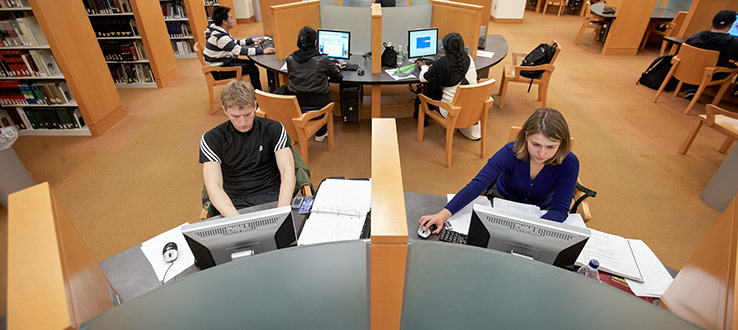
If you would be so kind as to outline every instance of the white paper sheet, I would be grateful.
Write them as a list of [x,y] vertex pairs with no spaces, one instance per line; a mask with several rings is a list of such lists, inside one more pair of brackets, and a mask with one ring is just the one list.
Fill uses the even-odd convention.
[[487,57],[488,58],[492,58],[494,56],[494,52],[490,52],[479,50],[477,50],[477,56]]
[[[463,208],[450,217],[447,221],[452,225],[454,231],[467,235],[469,230],[473,205],[476,204],[484,205],[489,207],[492,205],[489,201],[486,196],[478,196],[473,202],[468,204]],[[456,194],[447,194],[447,202],[451,201]]]
[[[189,247],[181,231],[182,226],[189,223],[184,224],[169,230],[142,243],[140,248],[152,266],[159,281],[161,282],[166,271],[166,281],[170,280],[183,271],[194,264],[194,256]],[[170,263],[165,262],[163,258],[163,251],[164,245],[169,242],[173,242],[177,244],[178,257],[173,263],[167,273],[167,269],[170,267]]]
[[503,199],[495,197],[493,200],[494,202],[494,208],[499,209],[505,210],[521,214],[523,214],[539,218],[547,211],[541,211],[539,207],[535,205],[516,202]]
[[321,183],[309,216],[306,220],[298,241],[298,245],[304,245],[335,241],[358,239],[363,229],[367,214],[371,206],[371,180],[328,179]]
[[628,241],[622,237],[591,229],[591,235],[584,248],[576,260],[576,264],[581,266],[587,263],[592,259],[598,260],[600,264],[600,270],[624,277],[639,280],[643,279]]
[[388,69],[384,71],[395,80],[411,79],[415,79],[416,77],[415,75],[411,74],[406,75],[404,76],[400,76],[394,75],[394,72],[398,69]]
[[638,296],[661,297],[673,280],[671,276],[655,254],[642,240],[628,239],[630,246],[639,268],[643,279],[643,283],[638,282],[625,278],[632,291]]
[[280,69],[280,71],[285,71],[286,73],[287,69],[287,63],[286,61]]
[[305,245],[337,241],[350,240],[354,240],[360,237],[366,218],[366,214],[358,217],[333,214],[313,213],[306,221],[302,231],[298,240],[298,245]]

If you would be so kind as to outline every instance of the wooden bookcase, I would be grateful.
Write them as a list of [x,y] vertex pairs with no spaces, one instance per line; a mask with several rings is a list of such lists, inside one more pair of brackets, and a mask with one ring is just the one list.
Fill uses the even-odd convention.
[[[106,72],[107,68],[100,49],[88,45],[96,43],[93,30],[86,19],[86,10],[79,1],[65,2],[50,0],[24,0],[20,8],[0,8],[2,14],[34,16],[48,44],[35,46],[2,46],[0,50],[23,50],[27,49],[50,50],[61,74],[53,76],[31,77],[1,77],[1,81],[18,81],[30,85],[35,82],[44,81],[65,81],[74,100],[63,104],[39,104],[3,106],[2,109],[15,110],[26,123],[27,128],[18,132],[22,135],[80,136],[89,135],[100,135],[127,115],[111,77],[100,72]],[[81,118],[80,128],[55,129],[33,128],[25,115],[24,108],[39,114],[46,110],[56,112],[60,117],[59,108],[77,108]],[[65,118],[60,118],[61,123]]]
[[170,38],[164,23],[164,18],[159,1],[127,0],[130,9],[123,5],[119,8],[113,9],[97,8],[97,2],[86,0],[82,0],[88,9],[89,18],[101,47],[104,53],[115,53],[116,46],[131,49],[130,53],[137,53],[142,56],[122,58],[106,58],[110,73],[119,88],[161,88],[179,76]]
[[206,41],[204,37],[204,33],[209,24],[205,7],[203,5],[203,0],[183,0],[188,16],[189,22],[194,40],[194,42],[199,44],[204,47]]
[[[212,21],[211,15],[214,7],[221,6],[225,6],[231,8],[231,13],[234,17],[234,21],[236,17],[233,0],[203,0],[205,9],[206,9],[206,13],[208,21],[208,26]],[[232,27],[229,32],[234,38],[237,32],[238,34],[238,25],[239,24],[235,23],[233,29]]]
[[171,40],[173,50],[176,58],[196,58],[193,48],[194,42],[193,35],[196,31],[190,23],[188,17],[190,15],[183,0],[159,0],[169,36]]

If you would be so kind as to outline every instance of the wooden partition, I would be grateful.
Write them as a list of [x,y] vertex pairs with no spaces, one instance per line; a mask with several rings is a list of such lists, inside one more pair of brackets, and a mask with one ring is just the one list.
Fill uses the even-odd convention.
[[738,329],[738,312],[735,300],[737,296],[736,292],[738,248],[738,195],[728,206],[712,227],[705,238],[661,298],[659,305],[677,315],[706,329]]
[[159,2],[140,0],[132,0],[130,3],[135,16],[137,26],[146,50],[150,66],[158,88],[162,88],[179,76],[179,71],[175,59],[174,54]]
[[734,0],[693,0],[685,21],[677,36],[683,38],[687,38],[694,34],[704,30],[710,30],[712,26],[712,19],[720,10],[738,10],[738,3]]
[[126,116],[121,100],[104,59],[101,49],[89,45],[97,45],[95,34],[87,17],[86,11],[81,1],[64,2],[53,0],[30,0],[29,2],[61,70],[77,103],[85,121],[92,135],[100,135]]
[[105,275],[82,238],[55,198],[48,183],[43,183],[9,195],[8,239],[7,329],[74,329],[87,320],[113,307]]
[[[384,48],[382,42],[382,12],[380,4],[374,3],[371,7],[372,22],[371,27],[372,35],[371,39],[372,59],[372,65],[371,72],[374,74],[382,74],[381,63],[381,55]],[[381,114],[381,85],[377,84],[375,85],[371,85],[371,114],[372,118],[380,118]]]
[[476,54],[479,40],[478,40],[483,6],[450,1],[432,0],[433,8],[432,13],[431,26],[438,27],[439,38],[443,38],[446,35],[453,32],[457,32],[463,37],[465,45],[470,47],[470,54],[472,58],[476,58]]
[[206,40],[204,34],[209,24],[207,20],[205,8],[202,0],[183,0],[186,9],[191,30],[195,42],[199,43],[203,48],[206,43]]
[[270,8],[273,21],[275,54],[278,59],[284,59],[297,49],[297,36],[301,27],[308,26],[317,30],[320,26],[320,0],[310,0],[312,1],[295,2],[287,4],[272,6]]
[[272,10],[269,7],[286,4],[292,3],[297,1],[295,0],[260,0],[259,4],[261,12],[261,16],[264,35],[270,36],[274,36],[274,23]]
[[[489,22],[491,18],[491,14],[492,0],[458,0],[458,2],[482,6],[482,14],[480,17],[480,27],[485,26],[485,34],[488,29]],[[479,36],[479,28],[476,35]],[[521,21],[522,24],[522,18]],[[466,37],[465,40],[466,42]]]
[[372,329],[399,329],[400,326],[406,262],[408,236],[405,209],[403,184],[395,119],[372,119],[372,139],[371,174],[372,182],[371,205],[371,275],[370,292],[371,310],[370,318]]
[[[619,0],[617,4],[616,11],[617,18],[612,23],[602,50],[602,55],[636,55],[638,51],[645,32],[649,24],[657,0]],[[607,6],[614,6],[609,0]]]

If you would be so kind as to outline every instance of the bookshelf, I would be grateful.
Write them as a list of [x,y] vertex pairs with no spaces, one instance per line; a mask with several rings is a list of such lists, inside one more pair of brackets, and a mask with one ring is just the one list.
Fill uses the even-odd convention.
[[175,56],[175,58],[197,58],[193,50],[194,41],[193,36],[194,31],[191,27],[195,25],[190,24],[188,17],[189,13],[183,0],[159,0],[167,29]]
[[[231,13],[234,17],[235,21],[236,15],[233,0],[203,0],[208,22],[207,23],[208,25],[212,23],[211,15],[214,7],[221,6],[225,6],[231,8]],[[235,23],[233,28],[229,31],[231,35],[235,36],[238,31],[238,25],[239,24]]]
[[98,74],[107,70],[100,49],[87,47],[96,42],[92,29],[85,19],[86,12],[82,4],[77,2],[69,3],[50,0],[12,0],[0,2],[0,59],[2,63],[0,70],[0,126],[12,125],[19,129],[19,135],[73,136],[101,135],[126,115],[116,88],[110,76]]
[[82,0],[90,21],[103,54],[111,76],[118,88],[162,88],[180,75],[176,64],[172,45],[159,1],[131,0],[102,1],[88,0]]

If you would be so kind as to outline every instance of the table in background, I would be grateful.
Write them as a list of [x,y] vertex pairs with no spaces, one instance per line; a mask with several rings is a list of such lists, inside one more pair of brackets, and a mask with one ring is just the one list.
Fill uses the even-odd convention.
[[[591,5],[591,13],[602,18],[607,22],[603,29],[601,30],[599,40],[604,42],[607,37],[609,30],[611,24],[614,19],[617,18],[616,14],[617,12],[609,14],[604,13],[605,2],[600,2]],[[651,16],[651,20],[660,20],[669,21],[673,20],[678,12],[679,11],[674,9],[668,8],[654,8]]]

